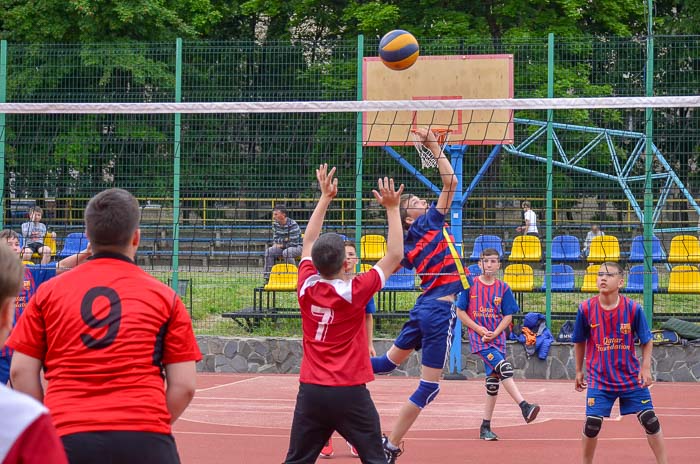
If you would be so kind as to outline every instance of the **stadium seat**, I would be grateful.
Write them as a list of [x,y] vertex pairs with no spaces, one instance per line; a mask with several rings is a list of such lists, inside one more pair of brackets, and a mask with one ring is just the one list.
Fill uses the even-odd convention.
[[[629,269],[627,280],[627,284],[623,291],[631,293],[642,293],[644,290],[644,278],[645,272],[644,265],[636,265]],[[658,271],[652,267],[652,291],[658,291],[659,281]]]
[[478,264],[471,264],[468,268],[469,274],[472,276],[477,276],[481,275],[481,270]]
[[[630,251],[629,262],[643,262],[645,254],[644,249],[644,236],[635,236],[632,241]],[[653,262],[661,262],[665,261],[665,254],[661,246],[660,240],[656,236],[652,236],[652,258]]]
[[360,271],[358,272],[363,273],[369,271],[373,266],[370,264],[360,264]]
[[581,289],[582,292],[598,292],[597,285],[597,274],[599,270],[600,266],[599,264],[590,264],[586,269],[584,276],[583,283]]
[[397,271],[391,275],[387,280],[383,290],[392,291],[412,290],[416,290],[416,274],[414,270],[402,267]]
[[534,273],[532,267],[526,264],[511,264],[505,268],[503,280],[510,286],[513,291],[532,291],[534,288]]
[[668,293],[700,293],[700,271],[696,266],[690,265],[678,265],[672,268],[669,278],[669,282]]
[[386,253],[386,248],[387,246],[385,237],[380,235],[365,235],[361,237],[361,241],[360,260],[377,261],[384,257]]
[[[47,233],[44,238],[43,244],[51,249],[51,256],[56,256],[57,249],[56,240],[52,237],[51,233]],[[36,252],[32,254],[32,258],[36,259],[40,259],[43,257],[38,253]],[[20,241],[22,247],[23,246],[22,241]]]
[[499,254],[499,258],[503,258],[502,238],[494,235],[480,235],[475,239],[472,252],[470,257],[470,261],[478,261],[483,250],[489,248],[493,248],[497,250]]
[[668,260],[669,263],[696,263],[700,262],[700,242],[697,237],[690,235],[681,235],[673,237],[671,242],[669,251]]
[[88,243],[88,239],[84,233],[69,233],[64,240],[63,248],[58,252],[56,256],[61,259],[71,256],[78,253],[82,251],[87,247]]
[[579,261],[580,259],[581,248],[579,239],[575,236],[569,235],[561,235],[553,238],[552,243],[552,261],[562,262],[563,261]]
[[541,260],[542,254],[541,243],[538,237],[526,235],[515,236],[508,261],[520,261],[537,262]]
[[610,234],[601,236],[594,237],[591,242],[589,254],[586,261],[593,263],[600,263],[608,261],[613,262],[619,261],[620,257],[620,250],[618,238]]
[[[562,292],[573,291],[575,288],[575,276],[573,268],[571,266],[563,264],[552,265],[551,286],[551,291],[556,292]],[[546,289],[545,282],[542,286],[543,291]]]
[[265,291],[292,291],[296,290],[297,284],[298,271],[297,266],[290,264],[282,263],[280,264],[276,264],[272,267],[268,283],[263,288]]

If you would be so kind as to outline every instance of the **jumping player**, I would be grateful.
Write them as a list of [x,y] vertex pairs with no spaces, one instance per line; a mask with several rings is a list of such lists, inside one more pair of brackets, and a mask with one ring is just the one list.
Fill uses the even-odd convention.
[[372,190],[376,200],[387,209],[388,228],[387,253],[371,270],[350,279],[344,268],[347,264],[343,238],[334,233],[320,234],[327,209],[338,190],[335,168],[329,171],[325,163],[315,171],[322,194],[309,221],[304,235],[297,290],[302,319],[303,341],[303,355],[300,372],[300,384],[293,419],[289,446],[285,464],[314,463],[322,448],[335,429],[355,446],[363,463],[386,464],[386,459],[382,446],[379,417],[366,385],[373,377],[370,361],[365,323],[365,309],[368,302],[384,285],[387,277],[397,268],[402,256],[402,237],[399,203],[403,185],[395,192],[393,179],[384,178],[378,181],[378,190]]
[[523,417],[528,424],[538,416],[540,406],[525,401],[513,378],[513,366],[506,358],[506,343],[505,330],[511,323],[513,315],[520,310],[509,285],[495,277],[500,267],[499,252],[491,247],[482,251],[478,264],[482,274],[473,279],[472,287],[460,294],[457,300],[457,315],[462,323],[468,328],[469,339],[472,353],[476,353],[484,360],[485,372],[486,400],[483,420],[480,429],[480,439],[490,441],[497,440],[498,436],[491,430],[491,420],[496,403],[500,385],[504,387],[513,400],[520,406]]
[[388,462],[393,464],[402,452],[400,445],[403,438],[419,415],[422,409],[435,399],[439,391],[439,383],[446,358],[449,353],[455,319],[454,304],[458,293],[469,286],[465,273],[453,244],[453,238],[445,221],[445,216],[449,210],[456,190],[458,180],[450,162],[443,153],[432,132],[422,128],[415,131],[437,160],[438,168],[443,184],[438,200],[429,206],[426,200],[410,194],[403,195],[400,203],[402,224],[406,231],[402,265],[409,269],[415,268],[421,279],[422,294],[418,298],[406,323],[388,353],[371,359],[374,372],[380,374],[389,373],[406,360],[414,350],[422,347],[422,361],[421,378],[418,388],[400,410],[398,418],[390,435],[383,440]]
[[[652,347],[652,336],[640,304],[618,293],[624,284],[624,271],[618,263],[608,262],[601,265],[597,277],[598,295],[581,303],[577,313],[572,340],[575,344],[576,390],[581,391],[587,388],[586,417],[582,440],[583,464],[593,463],[597,440],[605,416],[609,418],[614,401],[619,398],[621,415],[635,414],[646,433],[647,441],[655,456],[657,463],[665,464],[667,459],[663,437],[659,421],[654,411],[649,387],[653,382],[651,371]],[[636,356],[634,341],[636,335],[639,339],[642,350],[642,365]],[[585,381],[583,367],[584,354],[586,361]]]
[[[10,368],[14,388],[46,403],[61,438],[70,462],[91,463],[117,462],[171,464],[180,462],[170,427],[193,399],[195,388],[195,362],[201,358],[187,310],[175,292],[139,268],[134,262],[140,239],[138,202],[128,191],[109,188],[91,199],[85,210],[86,233],[93,250],[90,260],[70,272],[60,275],[39,287],[7,343],[16,351]],[[43,365],[48,386],[45,396],[38,376]]]

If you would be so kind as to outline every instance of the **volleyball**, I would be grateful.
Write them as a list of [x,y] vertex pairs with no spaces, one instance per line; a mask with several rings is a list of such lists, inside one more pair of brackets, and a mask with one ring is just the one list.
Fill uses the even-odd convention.
[[383,63],[392,70],[405,70],[412,66],[416,61],[419,55],[419,45],[415,37],[410,33],[404,30],[397,29],[389,32],[382,37],[379,46],[379,55]]

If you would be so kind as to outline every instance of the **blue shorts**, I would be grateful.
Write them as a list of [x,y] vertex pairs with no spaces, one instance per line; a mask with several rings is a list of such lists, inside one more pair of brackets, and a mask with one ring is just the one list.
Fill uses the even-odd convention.
[[5,385],[8,383],[10,372],[11,357],[5,356],[0,356],[0,384]]
[[434,299],[418,301],[416,305],[410,312],[409,319],[404,325],[393,345],[405,350],[422,350],[422,365],[428,367],[442,369],[444,366],[451,347],[456,316],[454,304],[450,302]]
[[494,347],[491,347],[480,351],[479,350],[478,355],[484,360],[485,374],[488,377],[495,373],[495,368],[500,362],[505,361],[505,353],[503,353]]
[[606,391],[588,388],[587,392],[586,415],[591,415],[605,417],[609,417],[615,400],[619,397],[621,415],[634,414],[647,409],[653,409],[653,405],[649,389],[646,387],[629,391],[623,391],[619,392],[613,391]]

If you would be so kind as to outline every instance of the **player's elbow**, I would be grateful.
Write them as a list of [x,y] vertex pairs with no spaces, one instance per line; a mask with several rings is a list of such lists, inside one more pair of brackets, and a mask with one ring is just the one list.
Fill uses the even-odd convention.
[[444,186],[443,190],[454,191],[456,190],[458,182],[458,180],[457,176],[453,173],[453,174],[442,175],[443,185]]

